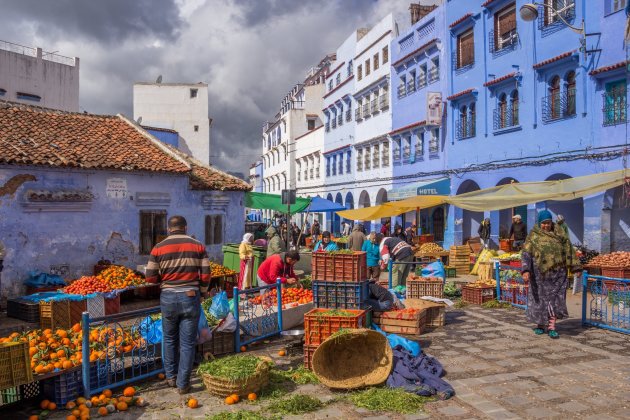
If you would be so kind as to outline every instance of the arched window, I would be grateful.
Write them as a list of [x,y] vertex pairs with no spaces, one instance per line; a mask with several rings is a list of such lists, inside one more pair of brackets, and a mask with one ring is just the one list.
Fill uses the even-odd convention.
[[469,106],[469,111],[470,117],[469,121],[470,127],[470,136],[472,137],[476,136],[476,106],[475,102],[472,102]]
[[566,89],[566,116],[572,116],[576,114],[576,76],[575,71],[569,71],[565,77]]
[[468,122],[467,124],[468,116],[468,109],[466,105],[465,105],[460,108],[460,123],[461,131],[460,136],[461,138],[465,138],[469,137]]
[[510,96],[510,107],[511,113],[509,123],[511,126],[515,126],[519,125],[519,95],[518,90],[513,90]]
[[560,84],[560,77],[556,75],[551,80],[549,84],[549,109],[550,119],[556,119],[560,118],[561,112]]
[[498,113],[499,111],[498,119],[499,117],[499,128],[505,128],[507,125],[507,95],[504,93],[500,95],[499,100]]

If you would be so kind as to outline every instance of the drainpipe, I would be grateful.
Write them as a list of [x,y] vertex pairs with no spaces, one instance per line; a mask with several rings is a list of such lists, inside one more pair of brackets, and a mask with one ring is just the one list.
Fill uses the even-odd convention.
[[[583,104],[583,117],[586,117],[587,113],[587,109],[588,103],[587,99],[588,95],[587,88],[587,70],[588,64],[586,60],[586,52],[583,53],[579,50],[579,56],[580,66],[583,70],[582,80]],[[587,49],[586,42],[586,13],[585,0],[582,0],[582,18],[584,23],[583,28],[584,28],[584,32],[581,36],[584,41],[584,48]]]
[[[533,79],[533,85],[534,89],[533,93],[534,97],[534,102],[533,111],[534,115],[533,128],[536,129],[538,122],[538,115],[537,110],[538,104],[537,87],[538,89],[537,76],[537,70],[532,71]],[[531,22],[532,32],[532,46],[533,62],[534,64],[538,62],[537,57],[537,48],[536,37],[537,33],[536,24],[535,20]]]
[[[449,67],[450,71],[450,77],[448,81],[449,86],[448,87],[449,93],[448,97],[454,94],[453,90],[454,68],[452,64],[453,54],[454,50],[453,41],[453,32],[449,30],[449,51],[451,63]],[[455,120],[454,115],[455,115],[454,111],[450,117],[451,121],[451,140],[452,138],[451,144],[454,145],[455,143],[455,131],[456,129],[455,124]],[[449,57],[446,58],[449,59]]]
[[[483,55],[484,69],[483,67],[484,77],[484,84],[488,81],[487,56],[486,48],[485,47],[487,39],[487,33],[486,20],[488,12],[486,8],[482,13],[483,30],[484,46],[483,51],[484,51]],[[485,137],[488,137],[488,89],[484,87],[484,123]]]

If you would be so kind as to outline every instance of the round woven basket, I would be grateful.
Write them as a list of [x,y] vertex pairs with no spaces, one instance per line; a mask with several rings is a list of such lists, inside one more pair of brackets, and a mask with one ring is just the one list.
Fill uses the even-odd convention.
[[378,385],[386,381],[392,369],[393,363],[393,352],[386,338],[381,334],[375,331],[367,329],[348,330],[342,334],[329,338],[318,347],[313,355],[312,364],[312,369],[323,385],[335,389],[352,389]]
[[226,397],[230,395],[235,394],[242,396],[252,393],[257,393],[269,383],[269,364],[265,361],[261,360],[256,369],[255,373],[247,378],[236,381],[229,380],[211,375],[206,373],[201,374],[203,382],[207,390],[212,394],[221,397]]

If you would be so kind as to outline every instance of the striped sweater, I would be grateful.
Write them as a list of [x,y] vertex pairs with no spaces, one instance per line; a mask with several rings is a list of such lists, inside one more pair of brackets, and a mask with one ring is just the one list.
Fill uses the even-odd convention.
[[152,249],[146,268],[146,280],[150,283],[161,283],[161,288],[199,288],[202,293],[207,293],[210,281],[210,268],[207,254],[204,245],[189,236],[182,234],[171,234]]

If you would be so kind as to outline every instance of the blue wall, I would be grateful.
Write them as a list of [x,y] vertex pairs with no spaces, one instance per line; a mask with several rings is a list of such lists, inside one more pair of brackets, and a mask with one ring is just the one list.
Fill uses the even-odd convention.
[[[94,264],[103,257],[132,268],[146,263],[148,256],[139,254],[140,210],[166,210],[167,217],[177,214],[182,215],[187,219],[189,227],[188,232],[203,242],[205,233],[205,215],[224,214],[224,243],[240,241],[244,232],[243,192],[193,191],[189,189],[187,176],[163,174],[69,170],[26,167],[2,167],[0,171],[0,186],[4,186],[8,180],[18,175],[33,175],[37,180],[17,184],[18,188],[0,196],[0,230],[7,252],[2,279],[2,294],[11,297],[23,294],[22,282],[27,278],[30,270],[50,271],[52,266],[68,265],[68,273],[64,278],[71,279],[91,273]],[[88,190],[95,196],[90,206],[80,211],[74,206],[57,206],[55,211],[30,211],[24,204],[26,190]],[[125,198],[109,198],[106,192],[107,181],[112,178],[126,179],[127,193]],[[206,246],[211,260],[222,261],[221,245]],[[228,217],[232,217],[240,223],[228,223]]]
[[179,147],[179,134],[176,132],[167,132],[167,131],[145,128],[147,132],[148,132],[155,137],[161,141],[165,143],[173,146],[177,148]]

